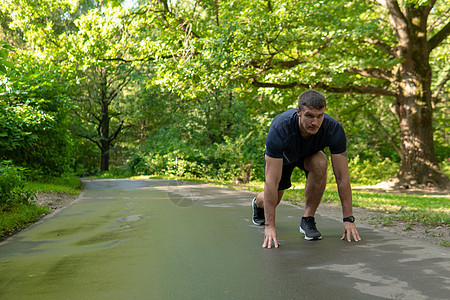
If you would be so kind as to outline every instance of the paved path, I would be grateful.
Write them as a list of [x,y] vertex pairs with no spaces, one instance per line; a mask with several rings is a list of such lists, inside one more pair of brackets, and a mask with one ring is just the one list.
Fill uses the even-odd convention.
[[363,240],[359,244],[340,241],[342,226],[340,220],[317,216],[318,225],[324,237],[323,241],[309,242],[304,240],[298,231],[298,222],[303,210],[283,202],[277,209],[277,222],[281,247],[277,249],[262,249],[263,228],[255,226],[250,221],[250,209],[251,193],[196,184],[161,180],[87,180],[85,190],[76,202],[27,230],[23,231],[0,245],[0,299],[320,299],[450,299],[450,249],[426,244],[387,233],[379,232],[360,226],[359,230]]

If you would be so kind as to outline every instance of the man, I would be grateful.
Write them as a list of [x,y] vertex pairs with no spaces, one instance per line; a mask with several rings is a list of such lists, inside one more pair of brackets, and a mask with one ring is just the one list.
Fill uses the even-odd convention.
[[299,97],[297,109],[291,109],[275,117],[269,130],[266,140],[265,163],[265,181],[264,192],[258,194],[252,201],[253,213],[252,222],[257,225],[265,225],[263,248],[279,247],[275,222],[275,216],[276,208],[282,198],[284,190],[291,186],[290,177],[295,167],[299,167],[305,172],[307,179],[304,192],[306,201],[304,214],[300,223],[300,232],[304,234],[306,240],[318,240],[323,237],[317,229],[314,217],[325,189],[328,160],[323,150],[328,147],[331,153],[331,160],[341,202],[343,215],[343,234],[341,239],[350,242],[352,236],[355,241],[361,240],[354,222],[352,210],[352,195],[349,177],[346,138],[343,127],[335,120],[325,113],[326,99],[322,94],[314,90],[303,92]]

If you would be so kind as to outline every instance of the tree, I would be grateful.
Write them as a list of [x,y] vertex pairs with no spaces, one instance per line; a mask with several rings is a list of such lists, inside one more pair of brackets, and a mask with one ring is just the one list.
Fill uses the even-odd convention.
[[[67,50],[67,56],[62,53],[63,63],[67,75],[77,82],[73,88],[77,91],[71,95],[78,108],[75,111],[79,121],[73,129],[76,134],[94,143],[100,150],[100,171],[109,171],[110,149],[124,127],[124,122],[118,103],[121,97],[122,90],[126,87],[130,80],[130,75],[134,70],[134,66],[125,60],[131,45],[130,36],[126,28],[124,12],[120,7],[108,7],[104,8],[91,10],[74,22],[78,29],[75,33],[60,35],[58,41],[60,54]],[[119,57],[124,59],[115,59]]]
[[73,127],[72,131],[96,144],[101,151],[100,169],[105,172],[109,167],[110,148],[124,126],[122,121],[118,120],[120,113],[111,110],[119,98],[123,88],[128,82],[128,76],[133,71],[133,66],[129,62],[112,60],[120,53],[120,57],[126,58],[127,47],[132,45],[128,43],[131,36],[126,34],[125,11],[119,5],[121,1],[94,1],[90,0],[72,1],[61,0],[55,1],[42,1],[38,2],[26,0],[19,3],[9,0],[1,0],[1,12],[11,18],[6,32],[11,29],[20,29],[26,44],[24,52],[37,57],[43,57],[53,63],[53,69],[66,78],[66,91],[74,101],[73,111],[81,119],[77,124],[82,127]]
[[159,9],[153,8],[152,12],[158,11],[163,29],[167,27],[167,35],[170,39],[177,65],[173,66],[173,60],[165,62],[165,67],[177,70],[179,79],[185,82],[195,82],[196,89],[230,80],[250,82],[255,88],[283,91],[287,89],[318,89],[330,93],[355,94],[368,94],[378,96],[379,100],[389,102],[398,119],[400,134],[401,164],[396,179],[399,186],[430,185],[448,189],[450,181],[439,169],[434,149],[433,132],[433,111],[437,102],[447,93],[450,74],[448,67],[442,68],[448,60],[449,54],[448,38],[450,31],[448,1],[388,0],[379,3],[364,0],[347,2],[329,0],[325,2],[309,1],[271,1],[261,2],[245,1],[219,2],[215,1],[189,2],[191,9],[187,10],[178,2],[158,1]]

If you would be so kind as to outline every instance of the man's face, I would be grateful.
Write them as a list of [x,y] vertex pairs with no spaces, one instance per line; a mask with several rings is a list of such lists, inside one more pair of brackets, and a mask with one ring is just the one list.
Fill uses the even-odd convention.
[[322,124],[324,118],[325,108],[319,109],[310,108],[304,105],[301,111],[298,107],[297,111],[299,118],[299,125],[301,133],[304,138],[308,138],[312,135],[316,134],[320,128]]

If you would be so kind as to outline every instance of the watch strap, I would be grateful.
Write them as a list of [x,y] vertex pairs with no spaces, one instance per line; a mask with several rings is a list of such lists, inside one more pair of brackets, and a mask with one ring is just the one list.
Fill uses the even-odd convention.
[[343,222],[352,222],[352,224],[355,220],[354,216],[351,216],[343,218]]

